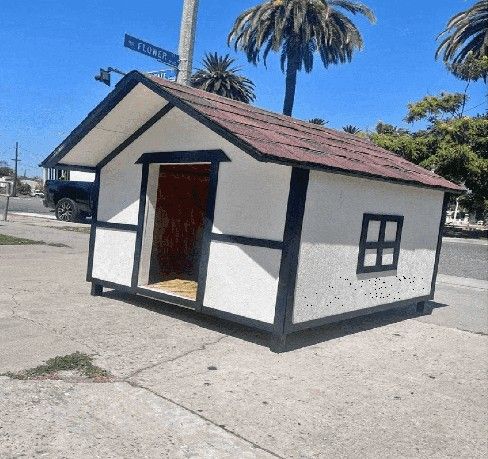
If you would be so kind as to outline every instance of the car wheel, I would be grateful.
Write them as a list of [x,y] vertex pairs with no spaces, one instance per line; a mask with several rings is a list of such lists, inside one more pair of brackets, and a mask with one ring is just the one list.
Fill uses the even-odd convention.
[[69,222],[74,222],[78,220],[79,216],[79,212],[77,204],[72,200],[68,198],[64,198],[57,202],[55,211],[56,217],[59,220]]

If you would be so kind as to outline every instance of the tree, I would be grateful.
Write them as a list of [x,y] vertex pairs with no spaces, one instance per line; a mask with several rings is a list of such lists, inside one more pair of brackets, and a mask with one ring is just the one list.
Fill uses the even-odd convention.
[[384,123],[379,123],[375,132],[370,134],[370,139],[376,144],[393,152],[454,182],[465,185],[470,192],[463,197],[463,203],[467,209],[477,214],[478,218],[486,218],[488,214],[488,116],[484,115],[472,117],[464,116],[460,117],[453,113],[452,105],[433,105],[436,109],[432,110],[432,105],[424,105],[424,99],[409,106],[409,116],[414,108],[415,116],[417,120],[427,119],[429,123],[426,129],[410,132],[387,124],[386,130]]
[[13,169],[7,166],[3,165],[0,164],[0,177],[7,176],[12,176],[13,174]]
[[347,125],[342,128],[344,132],[351,134],[357,134],[361,132],[361,131],[358,127],[348,124],[350,125]]
[[308,122],[312,124],[323,126],[325,126],[328,122],[321,118],[313,118],[308,121]]
[[234,40],[234,49],[245,51],[248,61],[255,65],[259,62],[261,53],[265,66],[269,51],[281,52],[281,68],[286,75],[286,85],[283,111],[285,115],[292,116],[298,71],[304,69],[307,73],[312,72],[315,52],[318,52],[325,68],[334,64],[350,62],[355,51],[363,48],[363,39],[357,27],[340,9],[353,14],[363,14],[374,24],[375,20],[374,12],[365,5],[345,0],[268,0],[245,11],[237,18],[228,38],[229,46]]
[[466,95],[461,93],[448,93],[444,92],[437,96],[426,96],[418,102],[408,104],[408,112],[405,121],[412,123],[423,119],[427,119],[431,122],[438,120],[443,115],[447,115],[451,117],[455,115],[462,116],[462,110],[466,101]]
[[197,71],[191,78],[191,86],[235,100],[247,103],[249,103],[255,100],[254,87],[254,83],[249,79],[238,74],[240,68],[236,67],[232,67],[235,61],[227,55],[223,57],[216,54],[207,53],[203,61],[204,68]]
[[445,30],[439,34],[438,39],[443,38],[436,52],[436,59],[442,54],[443,62],[450,62],[454,64],[462,63],[471,51],[475,58],[480,59],[488,55],[488,0],[480,0],[467,10],[459,13],[452,17],[447,24]]
[[190,81],[192,69],[195,34],[196,29],[199,0],[183,0],[183,11],[180,30],[179,52],[180,58],[179,70],[177,78],[178,82],[184,85],[188,85]]

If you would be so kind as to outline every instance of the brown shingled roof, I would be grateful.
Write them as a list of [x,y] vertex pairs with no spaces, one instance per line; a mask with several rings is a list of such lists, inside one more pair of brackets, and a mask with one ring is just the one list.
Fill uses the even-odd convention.
[[321,168],[329,170],[417,184],[459,192],[463,188],[395,154],[377,146],[368,140],[353,135],[305,122],[283,115],[267,111],[213,94],[167,81],[154,76],[143,76],[156,84],[162,89],[196,111],[208,120],[222,128],[246,147],[252,149],[254,153],[266,160],[313,168]]

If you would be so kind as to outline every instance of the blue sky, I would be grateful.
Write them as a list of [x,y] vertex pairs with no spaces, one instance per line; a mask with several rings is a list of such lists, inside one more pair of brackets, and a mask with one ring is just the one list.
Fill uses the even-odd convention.
[[[59,144],[66,136],[111,89],[97,82],[93,78],[100,67],[112,66],[127,71],[133,69],[147,71],[161,69],[159,62],[122,47],[125,32],[170,50],[177,51],[182,0],[141,0],[128,2],[124,0],[18,0],[14,2],[2,2],[0,21],[0,160],[12,161],[15,141],[19,141],[21,154],[20,172],[26,169],[29,175],[40,174],[37,164]],[[365,49],[354,57],[353,62],[325,70],[317,59],[313,73],[299,75],[294,116],[303,119],[318,117],[328,120],[330,127],[338,128],[351,123],[365,129],[372,129],[379,120],[403,126],[407,103],[441,91],[461,91],[465,85],[453,77],[433,58],[436,47],[435,37],[452,15],[470,6],[475,0],[414,0],[406,1],[364,0],[377,14],[378,22],[373,26],[361,18],[354,19],[364,35]],[[284,80],[276,57],[269,60],[267,69],[248,64],[243,55],[236,54],[226,46],[226,36],[234,20],[241,11],[256,4],[259,0],[200,0],[194,67],[198,67],[205,51],[227,52],[236,57],[245,74],[256,83],[257,105],[275,111],[281,111],[284,89]],[[486,85],[477,82],[471,87],[468,115],[484,110],[486,102]]]

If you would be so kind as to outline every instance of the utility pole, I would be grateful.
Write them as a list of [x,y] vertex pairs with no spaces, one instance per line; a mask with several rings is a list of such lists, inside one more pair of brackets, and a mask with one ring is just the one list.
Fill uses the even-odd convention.
[[18,142],[16,142],[15,151],[15,159],[11,160],[15,162],[14,173],[14,179],[12,192],[12,196],[15,197],[17,196],[17,184],[18,166],[18,162],[22,161],[18,158]]
[[192,73],[195,35],[199,0],[183,0],[183,10],[180,33],[179,51],[180,61],[177,82],[184,85],[189,85]]

